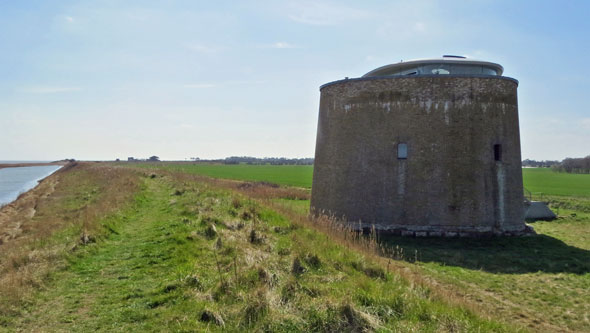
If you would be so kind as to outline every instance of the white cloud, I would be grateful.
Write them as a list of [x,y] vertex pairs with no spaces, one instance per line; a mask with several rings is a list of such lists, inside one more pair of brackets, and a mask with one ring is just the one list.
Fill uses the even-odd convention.
[[189,84],[185,84],[182,86],[186,88],[201,89],[212,88],[230,85],[242,85],[263,84],[267,82],[263,80],[228,80],[230,81],[225,81],[214,83],[199,83]]
[[74,18],[70,16],[65,16],[65,20],[68,22],[72,23],[74,20]]
[[185,84],[184,87],[187,88],[199,88],[197,89],[206,88],[212,88],[217,86],[217,85],[209,83],[199,83],[197,84]]
[[259,84],[263,84],[267,82],[268,81],[262,80],[231,80],[224,83],[231,85],[242,85]]
[[287,16],[295,22],[312,25],[336,25],[344,22],[365,19],[373,15],[367,11],[358,9],[334,4],[313,2],[295,2],[290,4],[288,10],[292,13]]
[[425,23],[421,22],[415,22],[413,26],[414,31],[419,32],[424,32],[426,31],[426,27]]
[[201,53],[208,54],[215,53],[219,50],[216,48],[201,44],[189,43],[185,43],[185,47],[191,50]]
[[285,42],[277,42],[273,44],[272,43],[271,48],[282,49],[288,49],[299,48],[298,46]]
[[265,44],[259,45],[256,47],[263,48],[282,49],[294,49],[301,48],[300,46],[292,44],[287,42],[281,41],[270,44]]
[[585,118],[581,119],[581,122],[580,122],[583,129],[590,130],[590,118]]
[[69,87],[49,86],[37,86],[33,87],[29,87],[17,88],[17,92],[25,93],[38,94],[44,94],[63,93],[74,92],[82,90],[81,88],[77,87]]

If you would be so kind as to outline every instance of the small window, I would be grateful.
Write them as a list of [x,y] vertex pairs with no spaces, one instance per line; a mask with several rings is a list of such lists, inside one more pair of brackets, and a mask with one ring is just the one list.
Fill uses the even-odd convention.
[[432,69],[431,73],[437,75],[440,74],[450,74],[449,70],[441,68],[435,68],[437,69]]
[[407,159],[408,153],[407,144],[405,143],[399,143],[397,147],[397,155],[398,159]]
[[494,157],[495,161],[501,161],[502,159],[502,148],[501,144],[495,144],[494,147]]

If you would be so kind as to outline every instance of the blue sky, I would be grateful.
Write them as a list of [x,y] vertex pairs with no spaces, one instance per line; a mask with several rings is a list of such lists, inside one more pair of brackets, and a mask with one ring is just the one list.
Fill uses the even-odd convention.
[[216,1],[148,1],[16,1],[0,0],[0,160],[104,159],[157,156],[166,159],[215,158],[233,155],[310,157],[314,155],[320,84],[346,77],[357,77],[381,65],[412,59],[457,54],[503,64],[506,76],[518,78],[522,158],[558,159],[590,155],[590,111],[584,98],[590,91],[589,67],[590,51],[590,1]]

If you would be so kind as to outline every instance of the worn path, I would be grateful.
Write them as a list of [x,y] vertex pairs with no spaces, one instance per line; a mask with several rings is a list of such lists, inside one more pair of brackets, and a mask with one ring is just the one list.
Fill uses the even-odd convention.
[[[162,212],[168,210],[168,201],[170,189],[158,182],[149,182],[148,187],[137,201],[135,209],[112,235],[98,246],[91,244],[80,250],[81,254],[71,260],[71,266],[68,270],[56,273],[53,278],[55,286],[40,295],[41,299],[18,325],[18,330],[39,332],[48,331],[82,331],[86,332],[96,330],[121,331],[129,331],[131,327],[143,330],[154,330],[161,325],[158,321],[169,321],[173,318],[159,318],[158,306],[166,302],[166,296],[174,292],[174,285],[166,286],[176,280],[179,272],[184,266],[171,256],[178,246],[174,237],[169,237],[179,225],[161,219]],[[163,323],[168,326],[174,323]],[[136,322],[141,322],[139,328]]]

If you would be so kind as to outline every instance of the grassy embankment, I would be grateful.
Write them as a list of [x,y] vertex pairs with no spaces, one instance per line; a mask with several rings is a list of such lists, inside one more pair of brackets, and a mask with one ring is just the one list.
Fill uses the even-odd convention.
[[[28,252],[23,258],[47,251],[54,255],[42,259],[47,268],[34,284],[25,279],[13,287],[21,291],[19,295],[10,295],[6,288],[1,289],[0,330],[55,331],[199,331],[207,330],[342,331],[378,330],[385,331],[507,331],[506,327],[497,322],[481,318],[462,306],[452,305],[418,279],[403,278],[381,260],[356,249],[376,243],[355,238],[353,233],[341,231],[348,239],[328,236],[311,228],[306,219],[295,215],[279,214],[270,208],[278,197],[287,198],[306,196],[305,191],[205,180],[192,175],[159,171],[154,178],[138,171],[106,168],[99,165],[85,165],[61,174],[55,193],[47,197],[34,219],[37,224],[43,224],[46,219],[54,219],[52,231],[39,234],[34,240],[21,243]],[[2,275],[14,274],[33,262],[12,262],[4,264]],[[2,246],[10,245],[13,240],[7,240]]]
[[[106,216],[114,213],[123,205],[131,201],[138,186],[136,177],[128,170],[115,170],[98,167],[91,172],[86,168],[74,165],[68,165],[44,180],[34,189],[20,196],[18,200],[0,209],[0,284],[0,327],[33,301],[32,292],[45,286],[51,273],[66,266],[66,258],[81,241],[89,242],[104,234],[108,227],[106,223],[97,223]],[[89,234],[95,235],[89,238]]]
[[[590,331],[590,214],[590,176],[559,173],[546,169],[523,169],[524,186],[532,193],[534,199],[547,200],[560,217],[557,221],[532,223],[538,235],[533,237],[476,240],[454,239],[412,239],[397,237],[389,237],[382,242],[396,249],[397,254],[404,252],[410,268],[460,290],[474,303],[482,304],[497,316],[538,331],[572,330],[577,331]],[[160,164],[158,168],[171,168],[223,178],[261,180],[307,187],[311,187],[311,172],[299,170],[296,176],[291,171],[300,167],[285,168],[280,166],[211,165],[205,166],[184,165],[180,167]],[[278,200],[281,205],[290,207],[303,216],[308,213],[309,200]],[[296,182],[288,182],[295,177],[300,177]],[[257,178],[250,178],[254,172]]]

